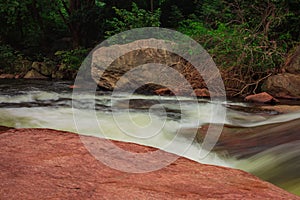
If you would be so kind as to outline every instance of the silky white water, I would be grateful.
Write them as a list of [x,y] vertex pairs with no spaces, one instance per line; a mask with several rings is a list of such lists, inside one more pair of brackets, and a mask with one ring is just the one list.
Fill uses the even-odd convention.
[[[132,95],[128,98],[117,98],[113,97],[109,94],[93,95],[88,94],[82,95],[77,99],[73,99],[73,103],[77,108],[72,108],[71,92],[61,93],[50,91],[41,91],[37,90],[29,91],[25,94],[11,95],[2,95],[0,98],[0,104],[6,104],[9,106],[0,108],[0,117],[1,125],[19,128],[48,128],[68,131],[105,138],[142,144],[163,149],[167,145],[172,142],[178,146],[191,141],[184,137],[180,137],[174,141],[173,140],[179,129],[198,129],[202,124],[211,123],[223,123],[250,127],[263,124],[274,123],[281,121],[290,120],[299,117],[299,113],[293,113],[283,116],[280,115],[272,118],[252,114],[250,115],[226,109],[227,118],[219,120],[218,116],[212,116],[212,112],[218,105],[234,104],[238,103],[222,102],[211,102],[204,100],[196,102],[190,98],[186,97],[164,97],[154,96]],[[199,153],[201,149],[201,145],[194,142],[183,156],[204,163],[227,166],[232,166],[230,160],[225,160],[218,157],[215,153],[210,153],[206,158],[200,158]],[[128,100],[138,100],[141,105],[128,108]],[[89,103],[95,99],[96,105],[94,111]],[[173,116],[167,118],[165,109],[169,109]],[[156,103],[160,103],[159,105],[165,107],[155,107],[158,109],[151,112]],[[74,121],[74,111],[81,117]],[[147,105],[148,100],[154,100],[158,101]],[[97,118],[97,123],[92,120],[95,114]],[[176,148],[169,150],[176,155]],[[180,120],[176,118],[176,114],[180,115],[182,119]]]
[[[203,150],[200,143],[193,141],[198,128],[207,123],[225,124],[235,126],[253,128],[263,125],[276,123],[284,125],[288,121],[300,119],[300,112],[295,112],[284,114],[257,112],[246,112],[253,106],[244,103],[227,101],[214,101],[195,99],[188,97],[169,97],[134,95],[124,94],[120,96],[115,96],[108,92],[98,91],[92,94],[85,92],[79,95],[74,95],[72,100],[72,91],[68,86],[71,82],[29,81],[22,80],[14,81],[1,81],[0,88],[0,126],[7,126],[19,128],[48,128],[69,131],[81,134],[141,144],[154,147],[183,156],[201,163],[238,168],[251,172],[267,180],[273,181],[282,187],[300,195],[299,166],[300,151],[298,150],[299,140],[294,142],[273,147],[248,158],[239,160],[228,156],[220,156],[216,153]],[[232,106],[237,106],[245,109],[233,109]],[[289,178],[280,182],[282,176]]]

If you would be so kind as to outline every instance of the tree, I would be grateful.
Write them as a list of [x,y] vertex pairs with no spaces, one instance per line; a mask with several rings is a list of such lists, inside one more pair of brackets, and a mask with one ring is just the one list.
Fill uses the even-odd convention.
[[68,0],[70,1],[62,0],[53,0],[56,9],[65,24],[68,28],[69,32],[71,35],[73,44],[73,48],[81,46],[85,47],[90,45],[94,40],[98,39],[101,32],[101,8],[105,5],[93,0],[84,0],[86,1],[78,0]]

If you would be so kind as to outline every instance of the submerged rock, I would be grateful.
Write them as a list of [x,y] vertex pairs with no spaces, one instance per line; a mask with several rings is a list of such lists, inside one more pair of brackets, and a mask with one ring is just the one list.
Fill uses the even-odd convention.
[[261,106],[260,109],[265,110],[269,110],[269,112],[275,112],[283,114],[283,113],[298,112],[300,111],[300,106],[298,105],[272,105],[274,106],[270,105],[271,106],[267,105],[263,105],[265,106]]
[[[0,133],[0,185],[1,189],[0,199],[269,199],[300,199],[300,198],[285,191],[248,173],[238,170],[222,167],[201,164],[184,158],[180,158],[170,165],[157,171],[140,174],[127,173],[111,169],[94,158],[83,145],[78,135],[66,132],[43,129],[11,129]],[[152,151],[156,149],[130,143],[114,142],[118,146],[128,151],[139,152],[146,152]],[[84,137],[92,142],[97,141],[101,143],[102,139],[98,139],[91,137]],[[120,162],[125,162],[120,156]],[[156,160],[149,160],[149,164]],[[104,147],[103,154],[107,153]]]
[[[276,146],[298,140],[300,140],[299,127],[300,129],[300,119],[297,119],[286,122],[263,125],[254,127],[242,127],[226,125],[224,126],[221,134],[218,141],[215,146],[213,150],[221,153],[228,154],[235,157],[239,159],[243,158],[247,158],[261,152]],[[198,141],[202,143],[207,133],[209,126],[208,124],[199,128],[196,136]],[[218,126],[223,126],[215,124],[214,126],[211,126],[210,134],[214,134],[214,128],[218,128]]]

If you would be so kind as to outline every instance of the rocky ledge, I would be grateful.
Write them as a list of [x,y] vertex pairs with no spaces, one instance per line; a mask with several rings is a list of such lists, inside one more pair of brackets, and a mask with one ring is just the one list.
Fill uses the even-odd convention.
[[[300,199],[300,198],[289,193],[267,182],[263,181],[248,173],[238,170],[222,167],[200,164],[184,158],[180,158],[169,166],[157,171],[141,174],[134,174],[117,171],[108,167],[97,160],[86,150],[78,135],[66,132],[43,129],[14,129],[0,128],[0,194],[0,199]],[[129,143],[115,142],[119,147],[130,151],[143,152],[156,150],[152,148]],[[87,137],[93,141],[97,138]]]

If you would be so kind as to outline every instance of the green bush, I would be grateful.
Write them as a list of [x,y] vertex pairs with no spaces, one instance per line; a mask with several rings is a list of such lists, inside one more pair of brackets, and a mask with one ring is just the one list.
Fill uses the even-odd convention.
[[9,73],[14,72],[15,66],[17,62],[23,59],[23,55],[19,52],[13,49],[10,45],[2,44],[0,46],[0,69],[4,71],[5,72]]
[[270,39],[262,32],[246,28],[241,25],[233,25],[229,26],[223,23],[218,23],[216,29],[209,28],[199,21],[191,20],[185,20],[180,23],[180,26],[179,30],[193,38],[203,46],[213,58],[217,66],[221,68],[224,76],[223,78],[228,94],[233,95],[245,95],[257,92],[260,83],[270,72],[274,72],[283,65],[287,50],[286,46],[279,44],[284,44],[284,40],[279,40],[275,41]]
[[89,51],[89,49],[79,48],[76,49],[64,51],[57,51],[55,54],[55,55],[63,68],[66,69],[71,69],[75,70],[79,69],[79,68],[87,55],[88,55]]
[[158,9],[152,12],[141,9],[134,3],[132,3],[132,7],[131,11],[129,11],[125,9],[119,9],[115,7],[113,7],[118,17],[111,20],[107,20],[107,22],[110,26],[112,30],[108,31],[105,32],[107,36],[111,36],[124,31],[136,28],[147,27],[159,27],[160,25],[160,16],[161,12],[160,9]]
[[216,29],[207,28],[201,22],[190,20],[185,20],[181,22],[179,30],[185,34],[189,35],[202,45],[214,59],[216,63],[219,67],[226,68],[230,67],[251,68],[255,70],[263,71],[267,69],[279,67],[283,64],[283,57],[286,51],[284,47],[279,48],[276,41],[270,40],[262,33],[252,31],[241,26],[236,25],[230,27],[223,23],[219,23]]

